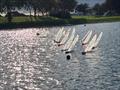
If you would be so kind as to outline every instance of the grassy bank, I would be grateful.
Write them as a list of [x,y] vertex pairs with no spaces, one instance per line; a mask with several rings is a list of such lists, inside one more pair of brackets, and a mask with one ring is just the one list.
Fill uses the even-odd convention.
[[116,16],[104,17],[88,16],[72,16],[72,18],[70,19],[62,19],[51,17],[37,17],[36,20],[33,16],[32,18],[26,16],[24,17],[14,17],[12,21],[12,23],[7,23],[7,22],[6,18],[2,17],[0,17],[0,29],[4,29],[15,28],[22,28],[37,27],[56,26],[71,25],[79,24],[92,23],[98,23],[107,22],[111,22],[120,21],[120,16]]
[[120,21],[120,16],[101,16],[103,17],[97,16],[81,16],[83,17],[78,16],[74,16],[71,18],[78,19],[86,19],[87,23],[96,23],[109,22],[115,22]]

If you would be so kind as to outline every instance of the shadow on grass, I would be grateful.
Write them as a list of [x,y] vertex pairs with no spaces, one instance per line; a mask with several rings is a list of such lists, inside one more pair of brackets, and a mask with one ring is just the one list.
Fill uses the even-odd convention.
[[82,24],[87,22],[87,20],[85,19],[62,19],[50,17],[45,18],[47,17],[39,17],[41,18],[37,18],[36,21],[32,21],[20,22],[4,23],[0,23],[0,29],[7,29],[22,28],[29,28],[40,27],[44,27],[59,26],[64,26],[69,25]]

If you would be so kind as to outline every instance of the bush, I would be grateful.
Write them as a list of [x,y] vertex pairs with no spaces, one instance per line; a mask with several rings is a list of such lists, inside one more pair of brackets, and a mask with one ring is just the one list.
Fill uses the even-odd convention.
[[67,11],[51,11],[50,13],[50,17],[51,16],[59,18],[67,19],[71,18],[71,16],[69,12]]

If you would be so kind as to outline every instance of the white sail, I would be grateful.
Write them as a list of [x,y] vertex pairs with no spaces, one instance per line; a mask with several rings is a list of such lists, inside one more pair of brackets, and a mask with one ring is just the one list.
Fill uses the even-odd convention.
[[88,31],[83,38],[82,41],[83,42],[91,31]]
[[60,29],[56,35],[55,40],[56,42],[60,42],[60,40],[63,34],[64,28],[63,28],[61,29]]
[[65,36],[66,31],[65,30],[62,32],[62,36]]
[[77,35],[74,39],[68,50],[68,51],[72,51],[72,50],[77,42],[78,42],[79,38],[79,35]]
[[57,33],[55,37],[55,41],[57,41],[57,39],[62,30],[61,28]]
[[88,34],[83,42],[83,44],[87,44],[89,41],[92,35],[92,31],[90,31],[89,34]]
[[96,41],[93,47],[97,47],[97,46],[101,39],[103,34],[103,32],[101,32],[96,40]]
[[63,48],[63,50],[67,50],[71,44],[74,38],[75,34],[75,29],[73,29],[71,36],[68,40]]
[[59,44],[61,42],[65,35],[66,31],[64,30],[62,33],[62,34],[59,40]]
[[66,31],[64,36],[60,43],[60,45],[64,45],[68,38],[70,33],[70,29],[67,31]]
[[92,39],[87,46],[85,50],[85,52],[87,52],[91,51],[94,45],[97,38],[97,34],[95,34]]

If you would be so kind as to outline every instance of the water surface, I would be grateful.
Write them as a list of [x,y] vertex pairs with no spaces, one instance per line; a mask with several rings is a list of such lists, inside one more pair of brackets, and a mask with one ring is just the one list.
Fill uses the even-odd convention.
[[[90,24],[85,25],[87,26],[82,25],[70,26],[66,26],[65,29],[67,30],[70,28],[74,28],[76,29],[76,33],[80,35],[80,39],[75,48],[73,49],[76,50],[72,53],[72,57],[71,60],[66,60],[66,55],[60,51],[60,48],[59,48],[55,45],[53,41],[54,37],[57,32],[61,27],[47,28],[34,28],[11,30],[1,30],[0,33],[0,90],[17,90],[17,88],[24,90],[120,90],[120,22],[115,22],[117,23],[112,23]],[[92,53],[90,53],[86,55],[85,56],[81,55],[82,49],[80,41],[85,34],[86,34],[88,30],[92,30],[95,32],[93,33],[98,33],[103,32],[103,36],[102,39],[99,44],[97,49]],[[37,36],[36,33],[37,33],[41,34]]]

